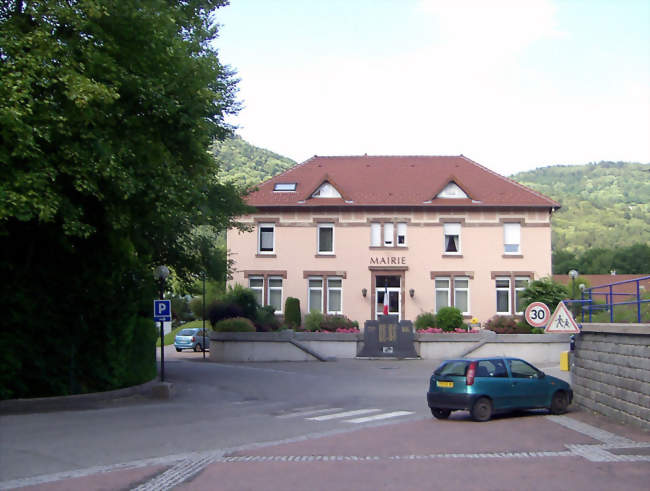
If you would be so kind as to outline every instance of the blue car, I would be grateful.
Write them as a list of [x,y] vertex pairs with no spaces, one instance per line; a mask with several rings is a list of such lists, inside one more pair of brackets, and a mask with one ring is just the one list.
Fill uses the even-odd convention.
[[209,348],[209,335],[207,331],[205,333],[205,347],[204,344],[204,337],[202,328],[186,328],[179,331],[175,337],[174,345],[177,352],[180,352],[184,349],[191,349],[196,352],[199,352]]
[[468,410],[475,421],[488,421],[494,413],[525,409],[547,408],[553,414],[563,414],[572,401],[573,392],[569,384],[562,380],[548,375],[522,359],[497,357],[446,360],[435,370],[430,379],[427,401],[433,416],[439,419],[447,419],[453,410]]

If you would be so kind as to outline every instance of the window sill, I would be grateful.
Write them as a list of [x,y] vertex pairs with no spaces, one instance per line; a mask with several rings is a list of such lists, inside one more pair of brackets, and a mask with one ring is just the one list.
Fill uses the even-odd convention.
[[463,254],[457,253],[443,253],[442,256],[444,258],[463,258]]
[[334,254],[321,253],[318,253],[313,257],[318,258],[336,258],[336,255]]
[[388,250],[392,251],[397,250],[408,250],[408,246],[403,246],[397,245],[399,246],[369,246],[370,251],[371,250]]
[[509,254],[505,253],[502,256],[502,258],[522,258],[524,257],[523,254],[517,253],[513,253]]
[[270,254],[262,253],[257,253],[256,256],[256,258],[275,258],[278,256],[274,253],[268,253]]

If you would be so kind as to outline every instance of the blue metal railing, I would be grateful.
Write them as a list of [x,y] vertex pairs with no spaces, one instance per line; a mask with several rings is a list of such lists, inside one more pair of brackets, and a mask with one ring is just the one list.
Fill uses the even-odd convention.
[[[588,288],[582,291],[580,300],[567,300],[565,303],[578,306],[581,314],[582,322],[585,322],[585,314],[588,314],[588,322],[592,322],[592,313],[602,311],[609,311],[610,323],[614,322],[614,306],[636,305],[636,316],[638,324],[642,322],[642,304],[650,303],[650,299],[642,299],[641,295],[642,289],[641,283],[650,280],[650,276],[645,276],[634,279],[616,282],[609,284]],[[615,286],[621,285],[631,283],[635,283],[635,293],[627,293],[615,292]],[[595,298],[600,296],[604,297],[604,303],[596,303]],[[623,301],[614,301],[619,299]]]

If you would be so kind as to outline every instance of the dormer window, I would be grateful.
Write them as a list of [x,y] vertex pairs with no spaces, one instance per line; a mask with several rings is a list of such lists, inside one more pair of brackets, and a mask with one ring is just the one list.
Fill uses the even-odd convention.
[[274,186],[274,191],[277,192],[295,192],[296,190],[297,183],[276,183]]
[[325,182],[312,194],[311,198],[341,198],[341,196],[334,186],[327,182]]
[[467,199],[468,197],[466,193],[454,182],[450,182],[436,197],[438,198],[457,199]]

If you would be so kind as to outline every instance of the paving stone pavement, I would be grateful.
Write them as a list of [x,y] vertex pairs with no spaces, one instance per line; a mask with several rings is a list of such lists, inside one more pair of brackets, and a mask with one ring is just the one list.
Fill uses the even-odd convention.
[[80,472],[0,483],[0,489],[67,490],[107,489],[164,490],[168,489],[238,491],[263,489],[289,491],[411,489],[525,489],[534,490],[565,489],[569,482],[572,490],[646,490],[650,472],[650,433],[591,419],[588,414],[576,412],[565,416],[529,415],[497,418],[487,423],[475,423],[462,416],[445,421],[430,419],[378,425],[331,435],[308,437],[235,449],[222,449],[137,462]]

